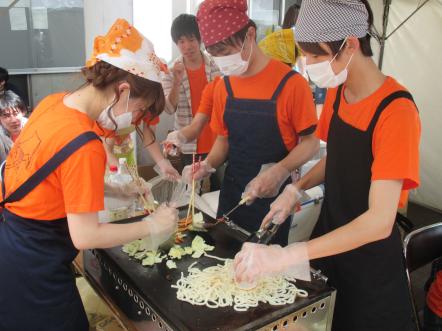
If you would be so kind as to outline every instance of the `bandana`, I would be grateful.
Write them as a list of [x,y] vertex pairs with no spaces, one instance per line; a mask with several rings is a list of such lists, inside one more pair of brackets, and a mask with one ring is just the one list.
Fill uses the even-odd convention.
[[320,42],[340,41],[349,36],[354,36],[358,38],[366,36],[369,30],[368,21],[368,12],[364,4],[358,0],[303,0],[295,28],[296,40],[299,42],[311,42],[315,43]]
[[197,15],[197,20],[202,40],[205,46],[208,47],[226,39],[242,29],[250,20],[246,13],[247,11],[247,0],[204,0],[200,6]]
[[260,48],[266,55],[279,61],[293,65],[296,63],[296,48],[298,47],[295,42],[293,29],[281,29],[283,30],[278,30],[268,35],[257,44]]
[[86,66],[90,67],[99,61],[104,61],[135,75],[157,82],[161,82],[161,72],[167,72],[167,67],[155,54],[153,44],[124,19],[117,19],[105,36],[100,36],[96,37],[94,43],[93,56],[87,61]]

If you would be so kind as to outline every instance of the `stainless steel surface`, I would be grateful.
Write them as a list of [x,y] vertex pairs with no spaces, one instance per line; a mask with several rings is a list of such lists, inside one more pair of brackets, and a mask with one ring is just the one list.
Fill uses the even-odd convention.
[[333,292],[331,296],[319,301],[296,312],[286,316],[258,330],[260,331],[327,331],[331,330],[332,321],[332,317],[334,309],[336,292]]
[[[93,259],[89,258],[85,254],[85,268],[89,271],[84,273],[84,277],[99,295],[108,305],[120,323],[126,327],[128,331],[172,331],[173,329],[164,321],[159,317],[157,312],[143,300],[140,294],[128,284],[129,283],[125,280],[105,262],[101,260],[100,255],[93,254]],[[119,306],[107,292],[107,287],[102,281],[102,275],[103,271],[107,274],[108,278],[112,280],[114,284],[120,284],[120,286],[116,285],[113,289],[134,305],[139,307],[136,314],[142,319],[135,321],[124,314],[121,310]],[[90,273],[94,270],[94,274]],[[94,251],[89,251],[93,253]]]

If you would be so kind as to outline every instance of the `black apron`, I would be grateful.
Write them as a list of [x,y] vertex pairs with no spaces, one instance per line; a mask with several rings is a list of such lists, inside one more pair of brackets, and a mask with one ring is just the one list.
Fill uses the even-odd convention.
[[[407,284],[401,237],[396,223],[389,238],[374,242],[348,252],[314,261],[311,263],[329,277],[330,285],[337,289],[337,295],[332,330],[339,331],[406,331],[414,329],[412,318],[412,307]],[[395,99],[402,98],[413,100],[407,91],[397,91],[386,97],[379,105],[366,131],[361,131],[342,121],[338,113],[342,88],[342,84],[338,89],[328,135],[325,177],[325,197],[320,216],[312,235],[312,239],[328,233],[348,223],[368,210],[368,200],[371,181],[371,167],[373,162],[372,143],[373,133],[379,118],[385,108]]]
[[[75,282],[75,277],[71,267],[71,263],[78,253],[71,240],[66,218],[48,221],[34,220],[21,217],[12,213],[5,208],[3,212],[3,219],[0,223],[0,331],[25,331],[29,330],[38,331],[87,331],[89,327],[88,321]],[[22,199],[37,186],[65,160],[81,147],[91,140],[100,138],[93,132],[85,132],[66,145],[49,160],[16,190],[0,203],[3,208],[6,203],[18,201]],[[4,169],[5,165],[2,169],[2,191],[5,198]]]
[[[289,78],[297,73],[291,70],[281,80],[270,100],[248,99],[238,99],[234,97],[229,77],[224,78],[228,95],[224,115],[224,119],[229,132],[228,140],[229,144],[228,163],[221,187],[217,217],[220,217],[237,205],[246,186],[252,179],[258,175],[262,165],[279,162],[287,156],[289,152],[286,147],[281,136],[277,120],[277,99]],[[251,206],[243,206],[239,208],[229,216],[238,225],[251,232],[257,231],[263,219],[270,209],[270,205],[276,198],[257,199]],[[283,246],[287,245],[290,222],[286,221],[280,227],[272,242]],[[282,190],[287,183],[280,188]]]

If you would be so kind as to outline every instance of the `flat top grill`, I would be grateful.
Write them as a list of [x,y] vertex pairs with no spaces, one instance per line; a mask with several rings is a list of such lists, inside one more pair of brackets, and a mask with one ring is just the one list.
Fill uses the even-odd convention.
[[[127,254],[121,251],[121,246],[97,251],[108,264],[112,264],[115,269],[139,294],[146,303],[173,329],[182,331],[205,330],[249,330],[259,328],[301,309],[330,295],[333,289],[318,281],[307,282],[297,281],[296,286],[309,292],[308,298],[297,298],[293,304],[281,306],[272,306],[268,304],[262,304],[245,312],[237,312],[231,307],[213,309],[202,306],[195,306],[177,299],[176,294],[177,290],[171,287],[180,278],[182,271],[186,276],[188,267],[197,260],[197,267],[202,269],[222,262],[204,256],[198,259],[194,259],[189,256],[185,256],[180,260],[174,260],[178,268],[170,270],[165,266],[165,261],[152,267],[143,267],[139,261],[129,258]],[[230,230],[225,224],[220,223],[207,232],[197,233],[210,245],[214,245],[216,249],[209,254],[224,258],[233,258],[240,248],[244,239],[244,234]],[[184,245],[189,244],[196,233],[190,233]],[[206,220],[215,221],[208,216],[204,215]]]

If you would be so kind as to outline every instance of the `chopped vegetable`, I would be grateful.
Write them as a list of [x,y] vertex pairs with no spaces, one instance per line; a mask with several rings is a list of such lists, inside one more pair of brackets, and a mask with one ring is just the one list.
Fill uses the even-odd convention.
[[161,256],[160,251],[151,251],[144,249],[143,240],[137,240],[127,244],[122,247],[122,251],[128,254],[129,256],[142,261],[142,266],[152,266],[157,263],[160,263],[168,257],[172,260],[166,260],[166,264],[169,269],[177,268],[173,259],[181,260],[183,256],[190,255],[194,258],[200,258],[205,252],[213,250],[215,246],[207,245],[202,237],[196,236],[193,240],[191,246],[182,247],[178,245],[174,245],[169,251],[167,255]]
[[144,254],[146,254],[146,256],[142,261],[142,265],[145,266],[152,266],[157,263],[161,263],[164,257],[165,256],[161,256],[160,252],[156,251],[148,251]]
[[134,255],[134,258],[139,260],[143,259],[146,255],[146,251],[141,251],[143,252],[139,252]]
[[175,269],[177,268],[176,263],[172,260],[167,260],[166,265],[168,268],[169,269]]
[[207,245],[202,237],[201,237],[197,235],[193,240],[191,246],[194,251],[212,251],[214,248],[214,246]]
[[133,257],[139,250],[140,252],[140,244],[141,240],[137,240],[135,241],[134,241],[124,245],[122,249],[123,251],[123,252],[127,253],[130,257]]
[[186,255],[185,250],[181,247],[177,245],[174,245],[169,251],[168,256],[172,258],[173,259],[181,259],[182,257],[182,256]]

